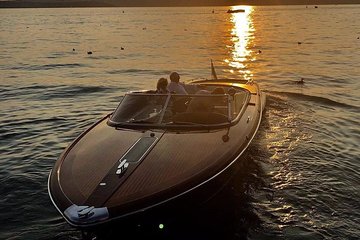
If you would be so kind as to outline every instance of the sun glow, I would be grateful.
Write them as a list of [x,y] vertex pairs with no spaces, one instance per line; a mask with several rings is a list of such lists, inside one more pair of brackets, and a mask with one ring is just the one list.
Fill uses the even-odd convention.
[[239,73],[246,79],[251,79],[253,74],[250,69],[246,66],[249,61],[255,60],[252,53],[252,50],[249,50],[249,45],[253,38],[254,38],[253,33],[255,30],[252,23],[252,17],[253,7],[249,6],[241,6],[233,7],[232,10],[240,9],[244,9],[246,12],[232,13],[231,14],[230,20],[234,26],[231,30],[231,41],[232,45],[228,46],[231,50],[231,58],[224,60],[228,65],[233,68],[232,73]]

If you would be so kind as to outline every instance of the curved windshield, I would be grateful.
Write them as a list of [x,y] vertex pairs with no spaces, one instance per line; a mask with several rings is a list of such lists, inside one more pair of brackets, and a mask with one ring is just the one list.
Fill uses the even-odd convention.
[[158,123],[160,119],[160,114],[165,108],[165,104],[167,99],[167,95],[147,94],[127,94],[122,101],[114,113],[111,118],[112,121],[118,123]]
[[123,125],[125,124],[169,126],[169,125],[194,126],[214,125],[230,123],[232,115],[230,108],[230,99],[228,94],[214,94],[202,95],[198,94],[188,95],[184,95],[136,93],[130,93],[125,95],[122,101],[111,117],[110,122],[113,125]]

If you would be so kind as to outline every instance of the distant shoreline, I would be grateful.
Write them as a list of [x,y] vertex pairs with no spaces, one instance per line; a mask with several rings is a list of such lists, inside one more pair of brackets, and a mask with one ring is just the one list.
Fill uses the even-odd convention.
[[335,5],[356,4],[360,4],[360,0],[349,0],[345,2],[338,0],[333,1],[331,0],[315,1],[310,4],[306,1],[300,0],[296,0],[291,2],[285,1],[270,1],[266,3],[260,0],[248,1],[243,1],[239,2],[233,1],[233,4],[229,4],[229,2],[223,2],[209,1],[201,2],[197,4],[190,4],[190,3],[181,1],[177,2],[168,1],[166,2],[160,1],[156,3],[152,2],[146,2],[146,3],[138,1],[123,1],[122,3],[118,3],[109,1],[90,1],[92,0],[83,1],[52,1],[48,2],[40,1],[0,1],[0,8],[65,8],[108,7],[202,7],[200,6],[209,7],[238,5],[266,6],[279,5],[306,5],[310,6],[321,5]]

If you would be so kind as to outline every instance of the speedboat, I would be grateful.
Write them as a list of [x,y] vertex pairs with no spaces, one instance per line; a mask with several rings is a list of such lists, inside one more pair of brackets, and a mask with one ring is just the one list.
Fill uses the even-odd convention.
[[236,9],[234,10],[230,9],[226,12],[229,13],[242,13],[246,11],[243,9]]
[[127,92],[115,110],[102,118],[81,134],[63,151],[49,175],[48,182],[48,192],[53,205],[70,225],[82,229],[98,226],[111,221],[124,219],[155,209],[165,209],[169,212],[181,205],[190,206],[216,187],[221,179],[242,156],[257,132],[261,121],[265,103],[265,94],[261,92],[257,83],[238,79],[216,79],[214,80],[195,80],[186,84],[187,94],[159,94],[152,90]]

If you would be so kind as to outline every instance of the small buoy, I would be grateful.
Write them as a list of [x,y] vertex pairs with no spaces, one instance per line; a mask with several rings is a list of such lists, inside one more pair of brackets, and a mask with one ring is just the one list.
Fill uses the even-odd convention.
[[298,45],[302,44],[302,42],[298,42]]
[[360,39],[360,37],[357,37],[357,39]]
[[124,13],[124,11],[121,12]]
[[314,6],[314,8],[318,8],[318,6]]
[[87,54],[91,55],[92,53],[92,51],[88,51]]
[[143,26],[143,30],[146,30],[148,28],[144,27]]
[[260,50],[258,50],[259,55],[261,53],[263,52]]
[[73,48],[72,51],[75,51],[75,48]]
[[187,29],[184,29],[184,31],[187,31]]
[[124,47],[121,47],[121,50],[124,50]]

